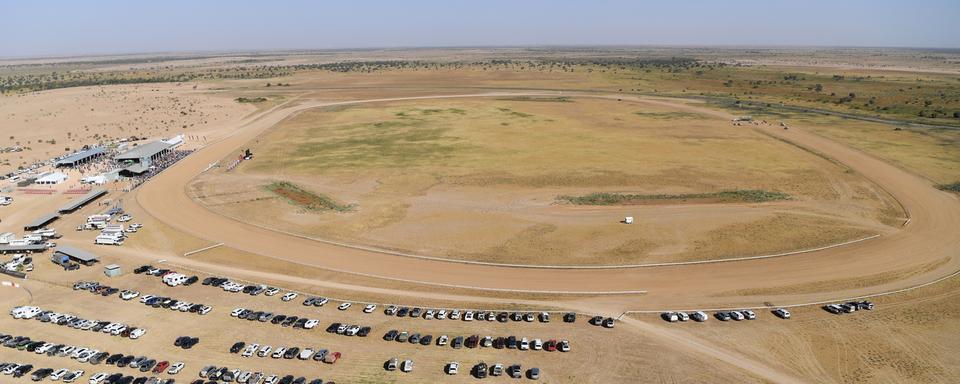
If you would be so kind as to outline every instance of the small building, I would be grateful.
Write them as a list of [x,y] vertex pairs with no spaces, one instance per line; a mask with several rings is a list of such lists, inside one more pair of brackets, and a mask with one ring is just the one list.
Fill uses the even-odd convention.
[[35,184],[46,185],[52,185],[61,183],[67,180],[68,176],[65,174],[60,172],[50,172],[40,175],[34,182]]
[[95,255],[87,251],[77,248],[64,245],[59,246],[54,254],[54,257],[59,257],[66,256],[71,260],[85,265],[90,266],[99,261],[99,258]]
[[104,155],[105,151],[103,147],[95,147],[76,152],[61,159],[56,161],[55,166],[58,167],[74,167],[88,162]]
[[120,266],[116,264],[111,264],[104,267],[104,274],[109,277],[116,277],[121,275],[122,274],[122,270]]

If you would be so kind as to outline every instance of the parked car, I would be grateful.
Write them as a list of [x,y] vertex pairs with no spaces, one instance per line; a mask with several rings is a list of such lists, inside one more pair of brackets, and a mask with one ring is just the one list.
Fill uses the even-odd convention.
[[341,303],[338,307],[338,309],[342,311],[348,309],[352,304],[348,302],[343,302],[345,303]]
[[395,357],[394,357],[385,362],[384,366],[385,370],[390,371],[394,371],[398,368],[399,364],[399,359]]
[[458,373],[459,367],[459,363],[457,362],[451,362],[446,365],[445,369],[445,373],[449,375],[457,375]]
[[408,359],[404,360],[400,367],[401,371],[407,373],[411,372],[413,370],[414,364],[412,360]]
[[778,308],[771,312],[776,316],[782,319],[789,319],[791,316],[790,312],[787,309],[783,308]]

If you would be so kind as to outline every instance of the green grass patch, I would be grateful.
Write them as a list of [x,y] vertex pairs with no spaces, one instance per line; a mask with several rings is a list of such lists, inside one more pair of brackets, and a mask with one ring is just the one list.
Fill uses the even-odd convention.
[[519,101],[542,102],[573,102],[573,100],[568,97],[542,97],[520,96],[515,97],[510,97],[498,98],[495,100],[504,101]]
[[269,191],[281,197],[291,204],[313,211],[319,211],[332,210],[340,212],[345,212],[353,210],[356,207],[352,204],[343,205],[339,203],[327,196],[308,191],[297,185],[286,181],[274,182],[264,187]]
[[955,183],[937,185],[937,188],[942,190],[956,193],[960,193],[960,182],[953,182]]
[[237,102],[244,103],[258,103],[267,101],[267,98],[261,97],[250,98],[244,97],[239,97],[235,99]]
[[686,112],[645,112],[639,111],[633,113],[639,116],[665,120],[686,119],[700,118],[704,118],[704,115],[696,113]]
[[654,194],[650,195],[640,194],[607,193],[601,192],[578,196],[559,196],[558,200],[577,205],[624,205],[641,203],[646,201],[665,200],[718,200],[722,202],[750,202],[754,203],[783,200],[790,200],[790,196],[784,193],[760,190],[734,190],[706,193],[680,194]]

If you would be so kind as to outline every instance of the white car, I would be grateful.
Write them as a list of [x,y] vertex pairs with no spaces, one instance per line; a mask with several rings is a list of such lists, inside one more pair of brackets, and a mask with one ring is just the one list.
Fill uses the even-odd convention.
[[108,374],[104,372],[100,372],[100,373],[95,374],[89,379],[89,383],[92,384],[100,384],[109,376]]
[[275,287],[270,287],[263,293],[267,296],[273,296],[279,293],[280,291],[280,289]]
[[184,367],[185,366],[183,362],[177,362],[173,364],[172,364],[168,370],[167,373],[171,375],[174,375],[179,373]]
[[689,321],[690,317],[686,312],[677,312],[676,314],[678,317],[679,321],[684,322]]
[[197,313],[198,313],[201,315],[205,315],[211,312],[212,308],[209,306],[204,305],[199,309]]
[[252,343],[252,344],[247,345],[242,354],[242,357],[249,357],[253,355],[259,349],[260,345],[256,343]]
[[755,320],[756,318],[757,317],[755,312],[751,310],[743,310],[741,312],[746,319],[749,320]]
[[558,345],[558,349],[562,352],[569,352],[570,350],[570,344],[568,340],[562,340],[556,345]]
[[315,352],[313,349],[309,348],[303,348],[297,357],[301,360],[306,360],[313,356]]
[[319,323],[319,320],[313,319],[309,319],[308,321],[304,323],[303,328],[306,329],[312,329],[316,327]]
[[60,369],[52,373],[49,377],[49,379],[53,381],[57,381],[59,380],[69,373],[70,373],[70,370],[66,369]]
[[789,319],[791,316],[790,312],[787,309],[783,308],[779,308],[773,311],[773,313],[777,316],[783,319]]
[[143,224],[139,223],[133,223],[128,226],[134,228],[139,229],[143,227]]
[[270,345],[263,345],[257,353],[258,357],[267,357],[270,353],[272,349]]
[[348,302],[344,302],[338,306],[338,309],[342,311],[347,309],[351,307],[352,304]]
[[436,319],[441,320],[442,320],[446,319],[447,315],[447,311],[443,309],[442,309],[438,311],[436,315]]
[[141,294],[137,291],[136,291],[125,290],[121,292],[120,297],[121,299],[126,300],[131,300],[135,298]]
[[529,340],[525,337],[523,337],[520,341],[518,347],[519,350],[528,350],[529,348]]
[[281,358],[284,354],[286,352],[287,348],[283,347],[277,347],[271,356],[272,358],[277,359]]
[[293,292],[288,292],[290,293],[287,293],[281,297],[281,300],[287,302],[285,301],[290,301],[294,299],[298,296],[298,294]]
[[466,321],[473,321],[474,319],[474,312],[472,311],[468,311],[464,313],[463,320]]
[[63,382],[68,384],[72,383],[83,376],[85,372],[82,370],[77,370],[68,374],[63,378]]
[[459,363],[457,362],[452,362],[448,363],[445,370],[448,375],[457,375],[458,373]]
[[371,313],[376,309],[376,305],[374,304],[370,304],[366,305],[363,311],[365,313]]
[[447,345],[449,339],[447,335],[442,335],[438,337],[437,341],[437,345],[439,346],[443,346]]
[[246,310],[243,308],[237,308],[231,312],[231,317],[237,317],[242,312]]
[[744,320],[745,318],[745,316],[741,313],[737,311],[730,311],[729,314],[733,320],[738,321]]
[[532,343],[532,349],[535,350],[542,350],[543,348],[543,343],[541,339],[534,339]]
[[698,322],[702,322],[707,321],[709,317],[705,312],[701,311],[698,311],[691,314],[691,318],[696,321]]
[[403,372],[411,372],[413,369],[414,364],[412,360],[408,359],[404,360],[399,369]]
[[265,379],[263,384],[276,384],[279,380],[278,376],[274,375],[270,375]]
[[132,220],[132,216],[127,214],[123,214],[125,215],[121,215],[117,220],[119,222],[127,222],[131,220]]
[[458,310],[454,310],[450,312],[449,319],[454,320],[459,320],[460,318],[461,312]]

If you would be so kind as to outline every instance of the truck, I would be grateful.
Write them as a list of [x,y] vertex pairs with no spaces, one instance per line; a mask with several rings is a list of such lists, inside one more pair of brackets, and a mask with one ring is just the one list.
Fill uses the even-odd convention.
[[116,246],[122,245],[124,239],[111,236],[100,235],[95,238],[94,244],[101,245],[118,245]]
[[36,234],[30,233],[32,234],[26,234],[23,239],[31,244],[39,244],[44,242],[44,238],[42,235]]
[[55,229],[45,228],[41,228],[30,233],[37,235],[38,235],[44,238],[58,238],[57,233]]
[[87,223],[96,222],[106,222],[110,220],[112,216],[105,214],[96,214],[94,215],[89,215],[87,219]]

